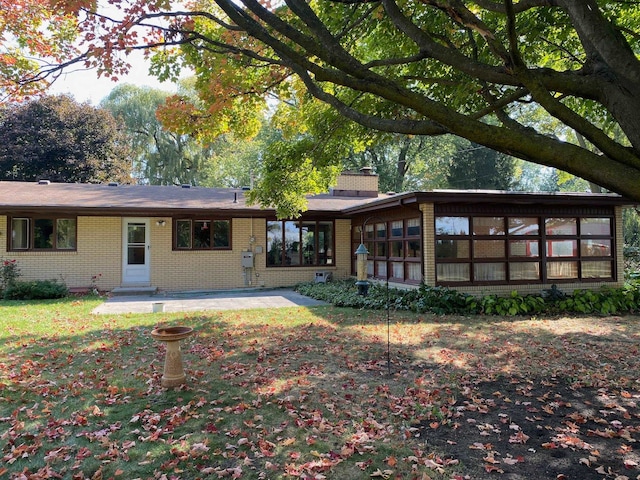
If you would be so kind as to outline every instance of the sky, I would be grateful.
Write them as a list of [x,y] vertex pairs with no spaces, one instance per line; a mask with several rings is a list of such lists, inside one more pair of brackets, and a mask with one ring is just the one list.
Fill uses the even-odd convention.
[[169,82],[160,83],[155,77],[148,75],[148,64],[140,53],[137,59],[134,54],[127,59],[133,66],[131,70],[127,76],[121,76],[117,83],[106,77],[98,78],[95,70],[70,70],[59,77],[47,91],[51,94],[69,94],[79,103],[87,102],[95,106],[119,84],[124,83],[129,83],[141,86],[148,86],[172,92],[176,91],[175,86]]

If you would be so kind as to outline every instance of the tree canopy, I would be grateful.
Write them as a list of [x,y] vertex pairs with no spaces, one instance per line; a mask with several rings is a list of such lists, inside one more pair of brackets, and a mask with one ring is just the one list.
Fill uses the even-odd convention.
[[[54,53],[43,51],[58,63],[32,72],[31,79],[52,79],[58,72],[60,62],[78,62],[114,76],[127,67],[125,53],[137,48],[164,47],[155,51],[154,73],[163,78],[174,77],[181,66],[189,66],[197,76],[198,104],[182,98],[174,98],[175,126],[203,134],[228,129],[251,130],[251,122],[267,108],[270,96],[302,103],[314,97],[357,125],[378,131],[414,135],[453,134],[502,153],[566,171],[635,200],[640,200],[640,124],[636,118],[640,107],[640,5],[636,2],[608,0],[422,0],[418,1],[370,0],[286,0],[277,2],[252,0],[195,0],[184,2],[139,0],[114,2],[120,12],[95,12],[96,3],[85,0],[58,0],[50,6],[48,31],[33,28],[33,19],[16,32],[8,32],[5,21],[3,34],[24,35],[23,29],[33,29],[33,37],[48,45],[54,37],[60,45]],[[319,187],[341,160],[330,155],[303,156],[296,146],[278,154],[297,160],[287,162],[298,170],[289,175],[300,190]],[[16,49],[0,56],[2,75],[13,61],[12,78],[28,79],[30,73],[18,63],[37,47],[33,42],[15,41]],[[61,32],[73,18],[81,38],[74,53]],[[35,0],[8,3],[4,17],[26,15],[23,4],[37,4]],[[585,139],[585,146],[567,140],[571,131]],[[560,125],[550,133],[544,125]]]
[[472,143],[466,148],[459,149],[455,160],[451,165],[447,176],[447,180],[450,188],[459,189],[476,189],[509,190],[516,185],[515,170],[515,159],[490,149]]
[[170,93],[149,87],[144,87],[128,84],[120,84],[101,102],[101,107],[110,111],[125,128],[128,140],[133,152],[133,171],[139,182],[160,185],[201,184],[204,177],[203,169],[211,154],[211,149],[200,144],[189,135],[177,133],[164,129],[156,114],[158,107],[162,106]]
[[36,181],[42,179],[64,182],[98,182],[113,181],[131,183],[129,163],[130,152],[125,138],[114,118],[108,111],[76,102],[68,96],[49,96],[4,108],[0,113],[0,180]]

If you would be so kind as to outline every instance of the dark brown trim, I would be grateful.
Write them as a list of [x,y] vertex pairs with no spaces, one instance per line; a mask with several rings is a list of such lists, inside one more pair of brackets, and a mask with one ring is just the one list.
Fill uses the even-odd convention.
[[341,211],[346,214],[364,215],[381,210],[399,206],[404,206],[412,204],[434,204],[436,209],[449,205],[453,208],[464,208],[477,209],[479,205],[493,206],[497,208],[511,207],[519,209],[524,208],[533,208],[544,209],[550,206],[574,206],[579,207],[590,206],[624,206],[635,205],[639,203],[615,194],[571,193],[559,192],[536,192],[474,191],[436,190],[428,192],[412,192],[393,195],[363,205],[346,208]]
[[181,216],[185,217],[194,216],[222,216],[240,218],[255,218],[266,217],[275,215],[274,211],[254,209],[220,209],[216,208],[208,209],[168,209],[130,208],[85,208],[81,207],[75,208],[43,207],[13,207],[9,209],[0,208],[0,215],[63,215],[86,216],[121,217],[176,217]]

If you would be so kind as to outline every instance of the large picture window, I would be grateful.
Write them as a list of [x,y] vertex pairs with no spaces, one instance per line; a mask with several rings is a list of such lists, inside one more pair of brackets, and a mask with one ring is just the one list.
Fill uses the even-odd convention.
[[231,248],[231,221],[226,219],[179,219],[175,220],[175,248],[179,250],[203,250],[220,249],[225,250]]
[[332,221],[267,221],[267,266],[312,266],[331,265],[335,264],[334,255],[334,226]]
[[435,220],[436,237],[435,242],[437,283],[523,283],[613,279],[614,270],[612,217],[551,216],[511,216],[507,217],[485,216],[438,216]]
[[11,229],[9,250],[75,250],[77,245],[76,240],[77,237],[76,218],[36,217],[38,218],[26,217],[19,218],[15,217],[10,220]]

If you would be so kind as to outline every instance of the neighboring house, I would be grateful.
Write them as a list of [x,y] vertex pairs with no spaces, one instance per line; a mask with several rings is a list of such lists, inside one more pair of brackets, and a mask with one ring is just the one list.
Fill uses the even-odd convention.
[[378,195],[378,178],[365,169],[362,173],[344,173],[330,193],[309,197],[309,209],[298,220],[278,221],[273,210],[247,205],[243,190],[194,187],[0,182],[0,258],[17,259],[23,279],[56,279],[78,290],[94,285],[103,290],[146,287],[168,291],[232,289],[246,287],[279,287],[326,278],[346,279],[355,275],[355,251],[362,241],[370,253],[368,260],[368,276],[401,285],[444,285],[466,292],[538,292],[556,283],[561,289],[594,288],[603,285],[617,286],[623,284],[621,209],[628,201],[615,194],[538,194],[514,192],[440,191]]

